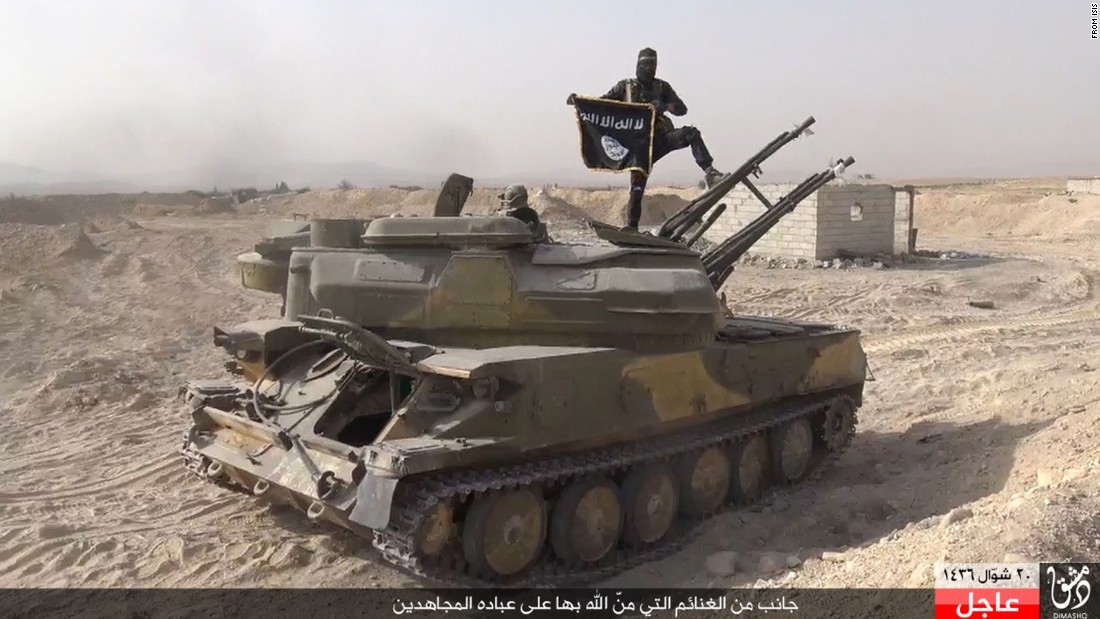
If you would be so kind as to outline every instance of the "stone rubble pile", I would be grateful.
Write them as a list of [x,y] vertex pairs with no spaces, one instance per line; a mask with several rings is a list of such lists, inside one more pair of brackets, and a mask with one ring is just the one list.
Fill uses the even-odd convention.
[[932,261],[962,260],[984,258],[982,255],[953,250],[941,252],[920,250],[912,254],[881,254],[865,256],[852,256],[840,257],[824,260],[811,260],[804,258],[780,257],[755,254],[747,254],[738,261],[739,264],[772,269],[834,269],[841,270],[870,268],[868,269],[889,269],[897,265],[925,263]]

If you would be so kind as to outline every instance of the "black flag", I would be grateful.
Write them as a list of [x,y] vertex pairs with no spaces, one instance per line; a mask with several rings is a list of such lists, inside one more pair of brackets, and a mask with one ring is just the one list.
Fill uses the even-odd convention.
[[611,100],[574,96],[574,103],[580,136],[582,158],[587,168],[595,170],[625,171],[636,170],[648,175],[652,167],[652,151],[655,108],[647,104],[627,103]]

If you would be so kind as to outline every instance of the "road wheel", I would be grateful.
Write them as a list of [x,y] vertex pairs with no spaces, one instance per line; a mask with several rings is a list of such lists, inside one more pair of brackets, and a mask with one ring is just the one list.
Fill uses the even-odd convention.
[[772,448],[773,462],[776,473],[784,483],[793,483],[803,478],[809,468],[813,451],[813,435],[811,425],[807,419],[798,419],[785,424],[774,431]]
[[595,562],[603,558],[614,548],[620,537],[623,528],[624,512],[618,489],[611,481],[603,478],[576,481],[566,488],[559,498],[553,512],[550,530],[551,543],[555,553],[565,561]]
[[534,563],[544,548],[547,529],[546,507],[542,498],[528,487],[487,493],[475,499],[466,516],[463,533],[463,549],[467,561],[477,572],[508,576],[519,573]]
[[675,477],[668,466],[663,464],[641,465],[629,473],[623,483],[623,502],[625,510],[625,524],[624,537],[628,544],[639,546],[657,542],[669,532],[677,514],[679,505],[679,493]]
[[718,446],[713,446],[688,455],[679,462],[677,473],[681,498],[681,508],[686,515],[698,516],[710,513],[719,508],[728,496],[731,478],[731,462],[726,450]]

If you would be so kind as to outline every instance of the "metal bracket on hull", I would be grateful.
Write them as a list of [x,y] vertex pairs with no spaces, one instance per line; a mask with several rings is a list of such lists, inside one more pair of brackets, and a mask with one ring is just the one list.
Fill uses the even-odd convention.
[[589,225],[598,238],[616,245],[624,246],[628,245],[670,248],[684,250],[685,244],[657,236],[627,230],[623,230],[618,227],[595,221],[588,221]]

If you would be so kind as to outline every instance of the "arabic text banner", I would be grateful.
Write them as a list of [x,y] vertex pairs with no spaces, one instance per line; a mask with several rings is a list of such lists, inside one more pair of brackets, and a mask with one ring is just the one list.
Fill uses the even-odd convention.
[[976,619],[1039,619],[1039,588],[1016,589],[996,588],[954,588],[952,589],[937,589],[935,596],[935,619],[966,619],[972,617]]
[[935,619],[952,618],[998,619],[1011,617],[1017,619],[1038,619],[1040,615],[1040,567],[1038,563],[936,563],[935,568]]
[[656,110],[650,105],[576,96],[573,101],[579,130],[582,160],[587,168],[594,170],[623,171],[634,170],[649,174],[652,167],[653,135]]
[[323,618],[334,617],[423,619],[445,617],[456,619],[482,618],[575,619],[643,618],[648,619],[716,619],[720,617],[809,619],[823,617],[845,618],[886,617],[893,619],[928,619],[934,612],[932,589],[822,589],[764,588],[656,589],[573,588],[522,589],[445,589],[423,588],[391,589],[185,589],[53,589],[27,588],[0,590],[0,617],[149,617],[201,617],[215,619],[270,619],[277,616]]

